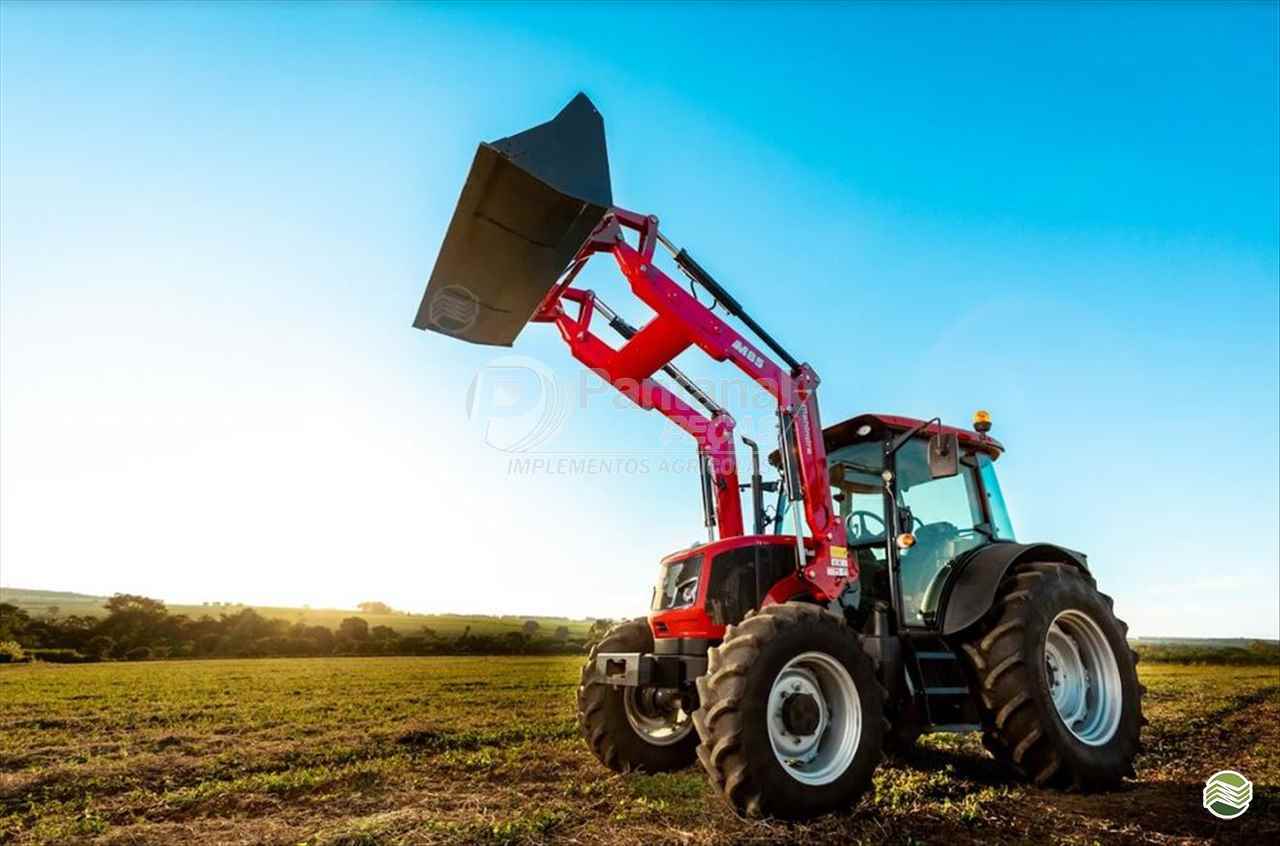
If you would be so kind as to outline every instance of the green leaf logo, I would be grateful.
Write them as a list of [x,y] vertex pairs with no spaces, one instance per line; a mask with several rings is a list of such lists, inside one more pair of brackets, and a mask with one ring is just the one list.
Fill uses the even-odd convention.
[[1253,787],[1252,783],[1240,773],[1232,770],[1223,770],[1213,774],[1207,781],[1203,793],[1203,807],[1220,819],[1229,820],[1241,816],[1247,809],[1252,799]]

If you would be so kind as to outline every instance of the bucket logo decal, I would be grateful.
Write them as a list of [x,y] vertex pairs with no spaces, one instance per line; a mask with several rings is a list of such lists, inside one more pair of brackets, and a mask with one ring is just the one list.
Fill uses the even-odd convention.
[[431,300],[428,307],[428,319],[431,326],[447,334],[458,334],[464,332],[473,326],[479,316],[480,306],[478,297],[466,287],[459,285],[449,285],[438,292]]

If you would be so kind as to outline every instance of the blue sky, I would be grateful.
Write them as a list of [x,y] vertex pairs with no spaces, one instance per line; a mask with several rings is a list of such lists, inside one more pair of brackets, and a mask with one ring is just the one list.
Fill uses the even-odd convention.
[[[778,338],[820,372],[826,422],[871,409],[966,423],[975,407],[989,408],[1008,451],[999,467],[1019,537],[1057,541],[1085,551],[1136,635],[1280,636],[1280,21],[1275,4],[776,5],[2,4],[0,18],[0,584],[100,592],[133,591],[174,599],[347,605],[371,597],[416,610],[641,614],[659,557],[700,537],[696,477],[675,471],[513,475],[467,407],[467,388],[505,351],[464,345],[408,328],[476,145],[545,120],[581,89],[604,113],[617,203],[656,215]],[[603,456],[685,450],[661,418],[597,400],[576,403],[545,452]],[[553,330],[532,326],[510,352],[548,368],[572,396],[584,381]],[[588,281],[617,306],[625,300],[619,280],[599,267]],[[745,432],[762,415],[735,405]]]

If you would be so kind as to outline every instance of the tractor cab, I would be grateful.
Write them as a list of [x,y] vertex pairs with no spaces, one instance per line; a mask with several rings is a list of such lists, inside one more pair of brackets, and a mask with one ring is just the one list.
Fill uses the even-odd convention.
[[[899,625],[911,628],[936,628],[939,604],[949,576],[957,561],[969,552],[990,543],[1015,540],[1013,530],[993,466],[1004,447],[983,433],[898,416],[863,414],[823,430],[833,502],[845,529],[850,558],[856,561],[860,574],[860,611],[865,612],[878,600],[900,610]],[[775,531],[783,531],[787,501],[780,496]],[[950,448],[957,451],[952,461],[938,462],[936,453]],[[978,423],[989,429],[988,418]]]

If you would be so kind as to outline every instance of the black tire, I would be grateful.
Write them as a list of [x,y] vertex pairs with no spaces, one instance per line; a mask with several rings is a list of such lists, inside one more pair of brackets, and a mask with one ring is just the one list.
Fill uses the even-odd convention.
[[[728,627],[722,644],[709,650],[708,672],[697,681],[701,706],[692,716],[701,740],[697,753],[714,786],[741,816],[804,819],[840,809],[850,809],[871,784],[872,775],[881,758],[884,731],[883,690],[855,632],[838,617],[814,605],[794,602],[771,606],[749,614],[740,625]],[[775,755],[769,733],[768,702],[773,683],[790,660],[807,652],[817,652],[834,659],[848,672],[858,695],[862,731],[852,758],[842,773],[827,784],[806,784],[794,777]]]
[[[1136,776],[1132,761],[1140,750],[1140,730],[1146,723],[1140,704],[1145,690],[1138,680],[1136,670],[1137,656],[1127,644],[1127,626],[1114,616],[1111,598],[1098,592],[1091,578],[1076,567],[1057,563],[1026,563],[1017,565],[1000,585],[995,604],[982,629],[962,646],[978,686],[986,749],[1016,774],[1038,785],[1091,790],[1114,789],[1127,777]],[[1118,682],[1118,722],[1109,738],[1102,733],[1091,743],[1083,742],[1065,723],[1052,699],[1051,672],[1046,665],[1046,642],[1051,624],[1064,612],[1086,617],[1095,624],[1115,660]]]
[[599,653],[620,652],[653,653],[653,636],[645,618],[622,622],[610,630],[592,650],[582,670],[577,696],[579,728],[591,751],[604,765],[617,772],[640,771],[648,773],[668,772],[687,768],[696,760],[697,734],[691,728],[684,737],[668,745],[655,744],[635,729],[627,716],[626,690],[593,680],[596,658]]

